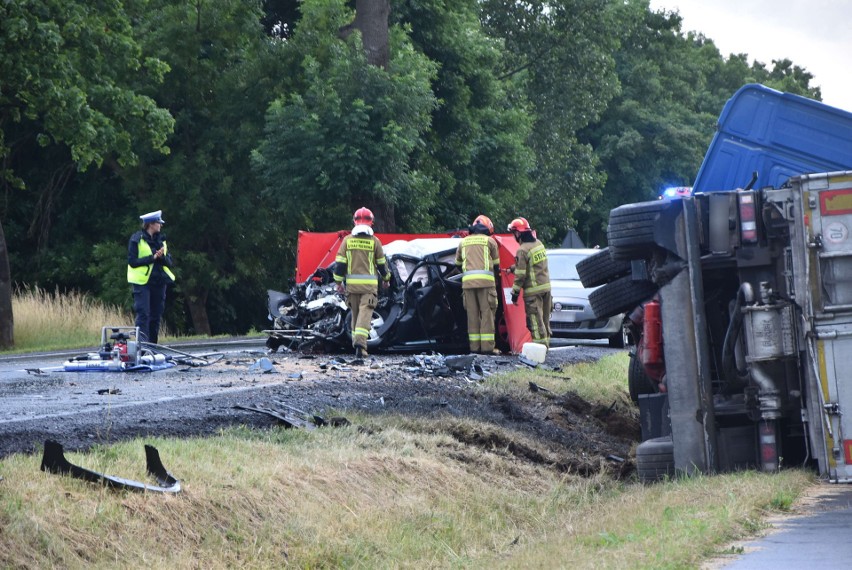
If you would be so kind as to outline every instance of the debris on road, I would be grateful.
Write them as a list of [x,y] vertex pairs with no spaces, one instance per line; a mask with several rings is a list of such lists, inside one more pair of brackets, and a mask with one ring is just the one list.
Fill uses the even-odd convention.
[[274,403],[282,409],[276,409],[259,405],[249,406],[237,404],[233,408],[247,411],[251,411],[267,415],[276,419],[287,428],[301,428],[307,430],[311,430],[328,425],[335,427],[339,427],[351,424],[346,418],[340,417],[331,418],[331,420],[326,420],[321,416],[314,414],[310,414],[299,409],[282,402],[276,402]]

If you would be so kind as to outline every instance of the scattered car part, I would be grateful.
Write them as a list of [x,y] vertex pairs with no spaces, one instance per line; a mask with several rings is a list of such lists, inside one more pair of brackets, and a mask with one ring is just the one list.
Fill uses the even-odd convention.
[[111,488],[135,491],[143,491],[175,494],[181,491],[180,482],[169,473],[163,465],[156,447],[145,445],[147,472],[157,480],[158,485],[151,485],[128,479],[103,474],[74,465],[65,458],[63,446],[54,440],[45,440],[44,451],[40,470],[56,474],[66,474],[70,476],[106,486]]
[[246,406],[238,404],[233,408],[265,414],[276,419],[288,428],[300,428],[308,430],[314,430],[317,426],[315,423],[307,421],[301,418],[287,412],[258,406]]
[[266,357],[262,357],[250,366],[248,370],[250,371],[264,373],[271,373],[275,371],[274,364],[270,359]]

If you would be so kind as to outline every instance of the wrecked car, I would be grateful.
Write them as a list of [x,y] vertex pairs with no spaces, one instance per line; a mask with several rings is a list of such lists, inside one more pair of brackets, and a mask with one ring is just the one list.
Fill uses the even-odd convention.
[[[415,352],[429,350],[450,353],[466,352],[468,347],[466,315],[462,300],[461,272],[454,262],[459,239],[454,237],[391,240],[383,246],[391,278],[388,288],[380,288],[368,339],[368,350]],[[269,289],[267,309],[274,328],[263,332],[268,333],[267,346],[274,351],[283,346],[295,350],[302,350],[314,346],[325,350],[348,349],[352,346],[350,312],[333,279],[333,262],[315,270],[305,281],[293,285],[287,293]],[[497,346],[508,350],[506,328],[503,323]],[[503,299],[498,310],[498,323],[503,322]]]

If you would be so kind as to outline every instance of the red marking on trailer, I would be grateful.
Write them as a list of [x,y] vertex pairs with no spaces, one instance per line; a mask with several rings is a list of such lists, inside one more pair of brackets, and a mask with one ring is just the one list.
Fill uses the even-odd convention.
[[820,211],[823,216],[852,214],[852,188],[849,189],[843,189],[827,191],[820,193]]

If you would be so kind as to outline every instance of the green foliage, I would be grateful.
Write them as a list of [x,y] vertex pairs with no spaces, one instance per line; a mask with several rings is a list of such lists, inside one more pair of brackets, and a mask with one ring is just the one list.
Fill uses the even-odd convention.
[[579,219],[583,227],[581,234],[587,244],[605,245],[605,231],[609,210],[622,204],[656,199],[666,186],[691,186],[714,131],[716,119],[727,99],[744,84],[754,82],[814,97],[819,97],[818,91],[807,88],[811,75],[787,61],[775,62],[775,69],[771,73],[760,63],[749,64],[746,54],[732,54],[725,60],[712,41],[699,34],[681,32],[681,17],[675,13],[649,10],[647,0],[631,0],[620,6],[617,13],[620,47],[615,54],[620,90],[600,119],[581,132],[580,138],[592,146],[607,177],[601,198],[583,209]]
[[110,303],[130,306],[126,277],[126,243],[142,212],[163,208],[179,281],[169,296],[168,321],[200,331],[233,332],[265,327],[264,289],[280,287],[293,270],[298,229],[334,231],[349,226],[354,207],[372,206],[382,229],[429,232],[464,227],[480,212],[489,215],[499,228],[516,215],[527,216],[547,243],[556,243],[573,224],[588,243],[603,245],[608,210],[618,204],[656,198],[662,185],[692,183],[724,102],[744,83],[757,82],[785,91],[820,98],[810,74],[787,59],[750,63],[747,54],[722,55],[710,39],[695,33],[683,34],[678,14],[650,11],[647,0],[395,0],[390,21],[390,65],[387,71],[367,64],[358,32],[343,34],[352,24],[354,2],[342,0],[227,0],[189,3],[170,0],[8,0],[0,5],[0,184],[10,191],[0,210],[15,281],[95,292]]
[[[13,0],[0,4],[0,75],[3,79],[3,89],[0,93],[0,124],[20,123],[25,119],[34,123],[29,134],[43,147],[57,142],[67,145],[71,152],[71,158],[79,168],[102,164],[107,157],[115,155],[121,165],[133,164],[138,158],[136,148],[141,145],[167,154],[166,139],[173,125],[172,117],[152,99],[132,90],[132,78],[146,75],[153,81],[159,80],[164,70],[162,63],[153,58],[142,58],[142,53],[133,35],[130,21],[122,3],[116,0],[85,1]],[[0,158],[14,151],[4,129],[0,133]],[[7,179],[15,176],[4,166],[4,175]]]
[[[267,114],[266,136],[253,157],[254,163],[265,183],[265,196],[276,208],[284,228],[337,229],[348,226],[352,211],[362,205],[395,207],[404,203],[426,206],[434,198],[432,185],[410,168],[409,156],[420,143],[421,134],[429,126],[429,114],[436,103],[428,84],[434,73],[434,65],[413,49],[400,29],[392,34],[391,64],[389,71],[370,65],[365,59],[358,34],[352,34],[347,42],[337,39],[336,31],[349,17],[341,2],[305,2],[303,17],[288,49],[293,51],[301,66],[299,83],[305,86],[272,103]],[[382,220],[392,225],[395,220]]]
[[[256,246],[267,241],[272,222],[260,199],[260,185],[249,167],[249,153],[262,134],[265,108],[281,89],[281,63],[278,59],[279,46],[265,39],[261,25],[261,2],[176,3],[164,0],[150,3],[150,10],[139,17],[145,44],[172,68],[157,96],[177,119],[170,158],[149,161],[124,175],[124,185],[138,200],[138,212],[162,208],[168,222],[165,228],[179,277],[174,290],[190,307],[196,332],[210,332],[210,328],[247,328],[264,316],[252,303],[262,306],[259,298],[272,269],[284,270],[277,259]],[[244,316],[242,323],[234,316],[238,313]]]
[[[424,143],[411,158],[417,170],[434,182],[439,199],[428,205],[434,224],[424,226],[422,222],[413,220],[408,226],[414,229],[428,230],[466,227],[477,214],[485,213],[498,222],[514,217],[516,204],[527,201],[531,187],[529,173],[534,168],[534,157],[527,145],[533,119],[522,92],[511,83],[500,79],[501,63],[506,54],[501,41],[488,35],[480,24],[480,4],[472,0],[453,2],[420,2],[411,0],[394,7],[393,17],[410,31],[415,47],[440,66],[432,88],[440,103],[432,115],[431,127],[424,137]],[[408,208],[409,220],[415,210]]]
[[607,0],[527,0],[520,2],[509,0],[486,0],[483,4],[483,19],[487,32],[505,42],[506,53],[501,74],[522,89],[535,122],[526,143],[535,155],[535,166],[530,174],[533,183],[529,197],[515,200],[516,215],[523,215],[529,219],[543,240],[552,243],[562,238],[573,223],[574,213],[598,197],[605,178],[598,166],[592,147],[578,140],[577,132],[599,118],[618,89],[612,53],[617,48],[618,4]]

